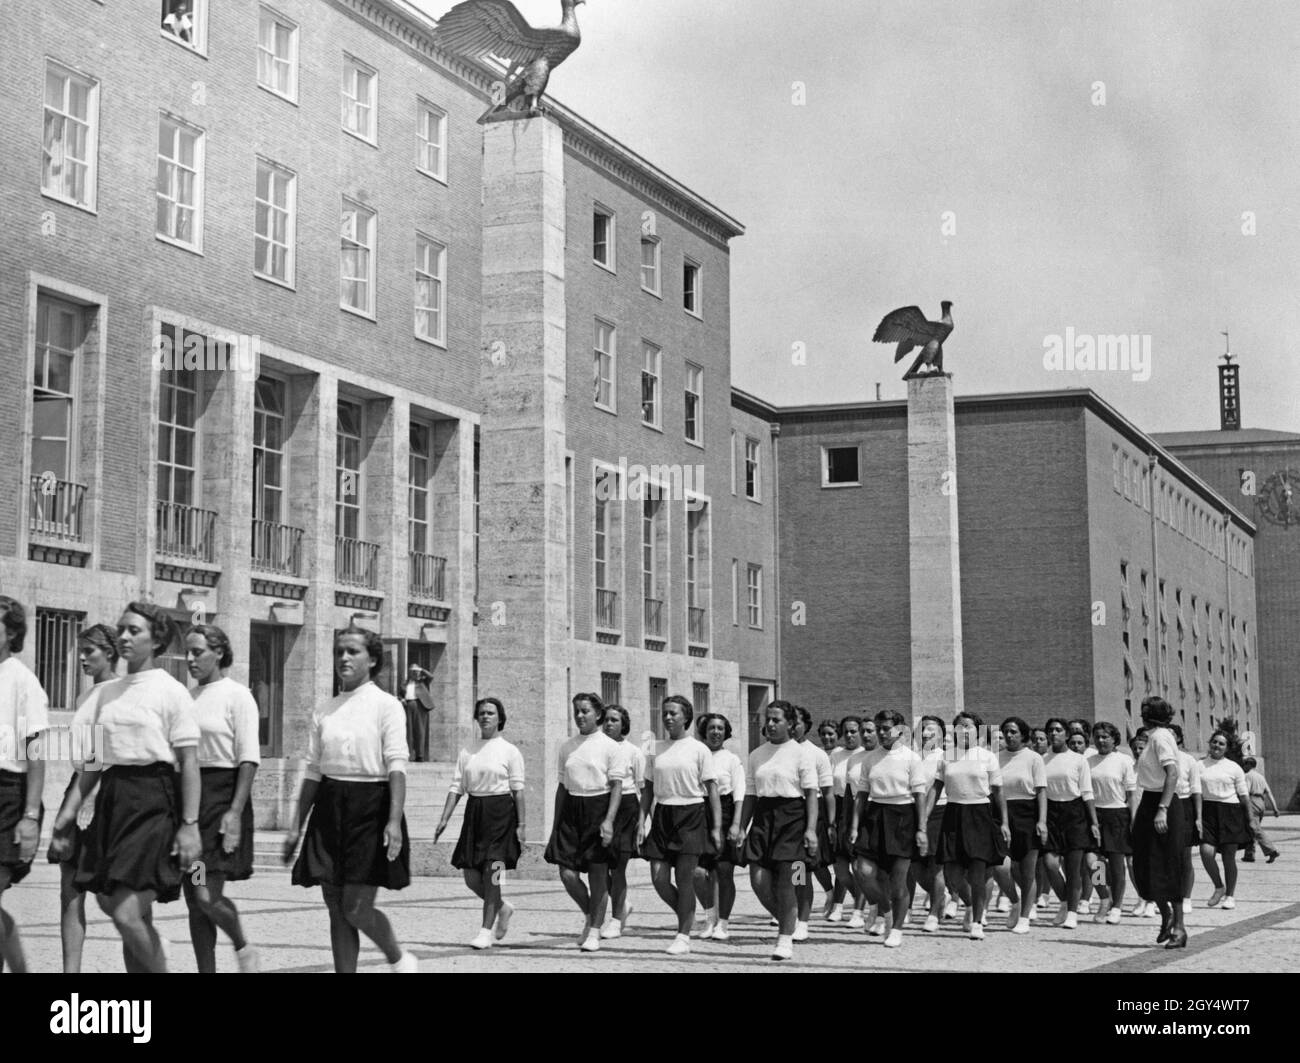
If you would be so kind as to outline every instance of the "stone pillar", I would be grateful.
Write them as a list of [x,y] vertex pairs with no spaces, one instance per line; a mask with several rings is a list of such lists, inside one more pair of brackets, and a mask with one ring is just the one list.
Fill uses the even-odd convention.
[[480,468],[479,695],[501,697],[509,715],[505,737],[522,749],[527,773],[528,841],[543,843],[551,827],[557,749],[568,736],[565,669],[566,599],[565,392],[566,388],[565,211],[563,136],[560,127],[547,117],[488,125],[484,128],[483,191],[482,423]]
[[912,717],[929,714],[948,719],[964,708],[959,541],[954,407],[951,375],[937,374],[911,378],[908,382],[908,453]]

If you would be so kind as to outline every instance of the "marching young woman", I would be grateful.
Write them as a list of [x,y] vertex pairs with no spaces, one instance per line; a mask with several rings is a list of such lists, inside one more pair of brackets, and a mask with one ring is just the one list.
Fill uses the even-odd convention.
[[1103,721],[1093,725],[1093,739],[1098,751],[1088,762],[1101,838],[1098,850],[1087,852],[1088,870],[1095,875],[1104,862],[1107,886],[1097,885],[1100,902],[1095,921],[1114,925],[1120,922],[1126,885],[1125,859],[1132,854],[1131,823],[1139,802],[1134,761],[1118,751],[1121,735],[1114,725]]
[[[1207,757],[1201,761],[1202,811],[1201,832],[1201,852],[1202,862],[1214,886],[1214,890],[1207,902],[1208,907],[1235,908],[1235,889],[1237,882],[1236,850],[1250,841],[1250,819],[1249,788],[1242,766],[1226,757],[1228,737],[1224,731],[1216,729],[1210,737]],[[1223,875],[1221,879],[1215,859],[1216,855],[1222,857]]]
[[1182,907],[1185,914],[1193,910],[1192,895],[1195,881],[1193,851],[1199,852],[1202,842],[1203,802],[1201,761],[1185,749],[1182,727],[1171,722],[1170,729],[1177,741],[1180,770],[1177,791],[1177,796],[1183,806],[1183,815],[1185,842],[1183,853],[1184,876]]
[[722,849],[722,818],[712,754],[692,733],[693,706],[687,698],[673,694],[661,702],[661,720],[669,739],[658,747],[642,796],[641,831],[644,838],[642,854],[651,864],[652,883],[659,896],[677,914],[677,935],[666,950],[669,955],[682,955],[690,952],[690,938],[696,903],[694,880],[700,857],[710,844],[716,852]]
[[[922,927],[923,932],[932,933],[938,931],[943,913],[947,885],[944,875],[944,866],[938,855],[939,833],[948,801],[948,794],[941,787],[937,792],[937,798],[930,803],[925,825],[927,837],[927,851],[925,856],[914,861],[912,873],[928,899],[927,916]],[[947,726],[939,717],[927,715],[922,717],[920,725],[921,747],[919,752],[925,773],[928,795],[945,756]]]
[[335,636],[334,665],[341,692],[313,712],[309,728],[306,773],[299,793],[297,826],[284,841],[284,860],[290,862],[306,821],[301,853],[293,867],[292,882],[302,887],[320,886],[328,913],[335,973],[356,973],[362,933],[382,951],[394,973],[418,973],[418,958],[399,944],[388,918],[374,906],[378,889],[400,890],[409,885],[409,840],[404,813],[408,756],[405,708],[373,682],[383,667],[383,644],[379,634],[351,625]]
[[835,835],[833,904],[826,916],[828,922],[843,922],[843,905],[847,893],[857,904],[860,893],[851,871],[852,854],[847,844],[852,822],[852,801],[846,796],[848,767],[852,757],[862,748],[862,719],[851,714],[840,721],[838,731],[841,745],[830,752],[832,782],[837,814]]
[[16,599],[0,595],[0,735],[7,735],[6,748],[0,751],[0,971],[6,964],[13,973],[25,973],[27,968],[17,925],[2,906],[4,891],[28,875],[40,836],[45,761],[36,744],[48,724],[48,700],[37,678],[16,656],[23,648],[27,631],[26,610]]
[[600,929],[608,894],[609,846],[613,840],[622,794],[630,774],[630,744],[615,742],[599,728],[606,713],[600,697],[593,693],[579,693],[572,698],[573,717],[579,733],[562,744],[558,757],[559,782],[557,786],[552,832],[543,859],[558,866],[562,883],[585,917],[580,944],[582,952],[597,952],[600,947]]
[[1082,754],[1068,749],[1068,725],[1063,719],[1055,718],[1047,720],[1045,729],[1052,748],[1044,758],[1048,804],[1047,868],[1052,887],[1061,903],[1054,925],[1070,929],[1076,929],[1082,888],[1081,871],[1085,849],[1100,842],[1088,763]]
[[809,740],[808,735],[812,725],[811,715],[803,706],[795,706],[799,721],[796,727],[795,738],[802,746],[806,755],[812,758],[817,773],[819,790],[818,827],[818,843],[817,856],[810,862],[811,877],[806,876],[802,884],[797,887],[798,912],[794,937],[795,942],[807,940],[814,896],[813,877],[826,891],[826,903],[824,914],[828,915],[832,909],[834,885],[830,870],[834,861],[834,830],[836,811],[834,806],[833,775],[829,756],[825,750]]
[[[852,753],[843,766],[845,782],[841,831],[837,836],[837,850],[840,860],[847,866],[849,878],[855,889],[854,910],[847,924],[848,929],[862,929],[867,926],[867,919],[874,913],[879,916],[880,909],[871,905],[854,869],[856,861],[852,837],[854,817],[858,798],[857,789],[864,784],[863,762],[874,755],[879,748],[875,722],[868,718],[862,718],[860,730],[861,747]],[[885,932],[884,919],[880,918],[878,928],[873,924],[870,931],[882,937]]]
[[797,908],[793,870],[795,863],[806,865],[817,856],[818,779],[815,766],[792,736],[800,718],[789,701],[775,700],[766,707],[766,742],[750,753],[746,768],[746,791],[739,822],[740,832],[747,832],[742,855],[750,870],[751,884],[762,906],[779,921],[777,941],[771,957],[777,961],[792,957]]
[[870,901],[880,906],[882,914],[886,906],[892,908],[892,926],[884,942],[886,947],[900,947],[910,901],[908,893],[908,873],[915,855],[924,856],[929,846],[925,831],[926,777],[920,758],[902,739],[906,724],[900,712],[883,710],[874,716],[879,747],[877,754],[863,759],[859,766],[860,782],[852,832],[854,840],[855,872]]
[[[711,752],[721,811],[721,848],[714,848],[712,840],[712,821],[708,842],[695,873],[696,896],[706,915],[699,937],[722,941],[729,940],[728,922],[735,902],[734,868],[742,839],[737,811],[737,802],[743,803],[746,792],[745,766],[738,756],[723,746],[733,734],[729,720],[721,714],[709,713],[696,722],[696,732]],[[706,814],[710,813],[711,806],[706,806]]]
[[833,720],[824,720],[817,726],[817,737],[823,751],[830,757],[840,746],[840,737],[838,725]]
[[[1148,742],[1149,729],[1143,726],[1138,728],[1128,743],[1128,747],[1133,757],[1136,766]],[[1137,904],[1129,914],[1133,917],[1154,918],[1158,911],[1155,903],[1144,898],[1139,894]],[[1134,882],[1136,892],[1136,881],[1133,868],[1133,859],[1131,855],[1125,859],[1130,882]],[[1189,867],[1191,863],[1189,851],[1187,861]],[[1185,906],[1185,910],[1190,911],[1190,906]],[[1183,785],[1180,781],[1180,793]],[[1199,847],[1199,835],[1197,844]]]
[[647,775],[647,758],[641,747],[627,740],[630,730],[630,715],[621,705],[605,705],[605,714],[601,726],[605,734],[618,744],[628,758],[629,775],[624,785],[614,826],[614,835],[609,847],[609,891],[610,917],[600,929],[601,940],[615,939],[621,936],[633,909],[628,899],[627,868],[631,859],[640,857],[638,838],[640,821],[640,802]]
[[245,939],[237,908],[224,892],[226,883],[246,880],[252,876],[254,828],[251,788],[260,763],[259,709],[249,689],[221,674],[234,663],[230,642],[224,631],[213,625],[194,625],[185,639],[188,672],[199,685],[193,692],[195,717],[200,729],[198,756],[201,778],[199,825],[204,875],[185,877],[183,887],[189,912],[189,925],[199,973],[215,973],[217,930],[224,931],[235,947],[239,970],[244,974],[258,971],[258,954]]
[[[93,686],[79,696],[71,725],[73,749],[84,753],[84,760],[74,764],[74,770],[65,792],[60,812],[78,786],[79,775],[86,770],[94,770],[96,783],[101,765],[93,763],[95,755],[93,722],[102,685],[115,677],[118,655],[115,630],[104,623],[81,630],[78,636],[78,655],[83,673],[91,678]],[[89,824],[94,805],[90,802],[75,801],[80,806],[66,830],[53,832],[47,856],[49,861],[60,866],[60,926],[64,974],[80,973],[85,935],[85,894],[75,888],[73,881],[82,848],[82,832]]]
[[[199,822],[202,789],[197,752],[201,735],[188,690],[158,665],[157,658],[166,652],[176,638],[176,627],[165,609],[152,603],[131,602],[117,624],[118,653],[126,665],[126,675],[105,684],[99,694],[95,719],[102,763],[92,822],[82,835],[83,847],[74,880],[76,889],[94,894],[122,937],[125,968],[132,973],[166,973],[166,958],[152,922],[152,904],[179,899],[182,881],[203,853]],[[95,771],[79,774],[78,786],[65,802],[53,827],[64,833],[76,822],[81,803],[96,785]]]
[[1163,919],[1157,942],[1170,949],[1183,948],[1187,943],[1181,900],[1183,884],[1182,852],[1184,845],[1183,807],[1176,798],[1179,764],[1176,742],[1169,727],[1173,717],[1173,708],[1161,697],[1145,697],[1141,706],[1142,720],[1148,729],[1147,742],[1136,762],[1137,784],[1142,793],[1132,827],[1134,883],[1140,896],[1156,903]]
[[1026,744],[1032,731],[1021,717],[1008,717],[1000,726],[1004,749],[998,755],[1002,779],[1002,794],[1006,803],[1006,824],[1009,830],[1009,852],[1013,877],[1020,894],[1020,902],[1008,916],[1007,924],[1012,933],[1023,934],[1029,932],[1034,915],[1038,880],[1039,853],[1048,843],[1046,773],[1042,757]]
[[475,703],[474,718],[480,736],[459,751],[454,774],[435,836],[435,843],[445,830],[462,795],[468,797],[460,834],[450,863],[462,872],[467,886],[483,902],[481,927],[469,947],[482,950],[506,936],[514,908],[503,899],[501,871],[515,870],[524,843],[525,797],[524,761],[520,750],[501,736],[506,724],[506,712],[500,699],[488,696]]

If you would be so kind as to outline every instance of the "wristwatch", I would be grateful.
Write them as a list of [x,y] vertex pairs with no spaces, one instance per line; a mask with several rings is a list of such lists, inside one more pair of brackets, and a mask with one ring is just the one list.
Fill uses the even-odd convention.
[[197,817],[193,818],[182,818],[182,824],[186,826],[193,825],[197,825],[199,821]]

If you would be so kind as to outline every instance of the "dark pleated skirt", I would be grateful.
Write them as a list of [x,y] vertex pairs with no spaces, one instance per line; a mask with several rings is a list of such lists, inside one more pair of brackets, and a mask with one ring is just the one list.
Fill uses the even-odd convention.
[[991,805],[987,801],[976,804],[963,804],[950,801],[945,807],[939,832],[938,859],[944,863],[952,862],[968,868],[972,861],[982,861],[987,865],[1000,866],[1007,853],[1000,828],[994,821]]
[[640,856],[637,840],[640,812],[640,797],[634,793],[623,793],[616,816],[613,838],[608,850],[612,862],[619,860],[629,860]]
[[837,832],[835,850],[836,859],[851,863],[853,859],[853,847],[849,842],[856,795],[847,788],[845,794],[837,797]]
[[1008,822],[1011,834],[1009,853],[1012,860],[1018,862],[1026,857],[1028,853],[1040,849],[1040,841],[1037,830],[1038,814],[1037,799],[1007,800]]
[[806,827],[805,798],[758,798],[756,800],[754,814],[743,848],[743,865],[755,864],[769,869],[780,863],[808,860],[803,838]]
[[513,793],[480,796],[468,795],[459,837],[451,859],[452,866],[458,869],[480,869],[498,863],[506,870],[515,870],[522,850],[517,836],[518,816],[516,803]]
[[[705,849],[700,857],[699,866],[707,870],[714,870],[719,862],[735,864],[739,862],[739,855],[734,844],[730,841],[728,835],[735,819],[736,808],[733,794],[720,795],[722,847],[721,853],[714,847],[710,833],[706,831]],[[706,822],[711,831],[712,825],[712,814],[710,802],[705,802]]]
[[226,881],[241,881],[250,878],[253,872],[254,834],[254,817],[251,799],[246,802],[241,814],[240,844],[233,853],[225,852],[220,832],[221,820],[231,806],[236,788],[238,768],[202,768],[201,773],[201,800],[199,818],[199,826],[203,851],[201,857],[206,874],[222,876]]
[[1048,800],[1047,807],[1048,840],[1046,850],[1061,855],[1073,850],[1086,850],[1092,846],[1093,842],[1085,803],[1081,797],[1065,802]]
[[180,868],[171,851],[180,826],[179,777],[173,765],[161,762],[148,765],[109,767],[102,772],[93,820],[83,834],[83,847],[73,883],[79,891],[106,894],[123,887],[136,892],[153,891],[161,904],[178,899],[184,870]]
[[300,853],[292,871],[292,884],[306,887],[321,886],[367,885],[399,891],[410,883],[410,846],[405,817],[401,820],[402,844],[398,859],[389,861],[383,841],[383,834],[390,814],[391,792],[388,781],[346,782],[325,777],[320,781]]
[[1127,807],[1118,809],[1108,808],[1096,809],[1102,841],[1097,851],[1104,854],[1117,854],[1128,855],[1132,854],[1131,814]]
[[26,809],[27,774],[0,771],[0,866],[7,869],[11,885],[20,882],[30,873],[32,861],[21,861],[18,844],[14,840],[15,831]]
[[1227,845],[1244,846],[1250,844],[1251,838],[1249,827],[1249,820],[1244,807],[1241,803],[1228,803],[1202,799],[1202,825],[1203,829],[1202,844],[1213,846],[1217,848]]
[[916,811],[913,803],[902,805],[880,804],[869,800],[867,807],[865,821],[862,825],[854,849],[855,855],[866,858],[881,866],[890,867],[895,859],[915,859],[920,857],[916,844]]
[[[83,829],[75,822],[70,828],[71,836],[71,845],[67,856],[61,860],[50,859],[49,862],[69,866],[75,871],[80,859],[80,855],[84,846]],[[63,798],[60,804],[60,809],[78,782],[78,773],[74,772],[64,792]],[[94,793],[92,793],[89,807],[93,810]],[[79,809],[78,819],[81,814]],[[88,823],[86,829],[90,828]]]
[[657,861],[673,861],[679,855],[702,855],[706,849],[707,837],[705,802],[701,801],[685,805],[656,805],[651,820],[651,825],[640,851],[644,859]]
[[818,849],[817,858],[809,863],[809,870],[816,870],[832,866],[834,862],[834,850],[831,842],[830,823],[828,808],[825,796],[818,795],[818,823],[817,827]]
[[924,859],[927,866],[932,866],[942,861],[939,855],[939,844],[942,824],[947,806],[946,802],[944,805],[936,805],[927,816],[926,828],[927,838],[927,853]]
[[610,851],[601,843],[600,828],[609,808],[609,794],[586,797],[566,794],[560,819],[556,824],[544,854],[545,862],[579,872],[586,872],[591,864],[608,864],[611,859]]
[[1201,836],[1197,826],[1196,811],[1192,797],[1177,798],[1183,809],[1184,829],[1186,837],[1186,847],[1199,847],[1201,843]]
[[1181,802],[1174,800],[1167,813],[1168,831],[1163,835],[1156,832],[1154,824],[1162,793],[1158,791],[1144,791],[1132,828],[1133,870],[1134,884],[1140,897],[1152,901],[1181,902],[1183,894],[1183,851],[1185,847],[1185,827]]

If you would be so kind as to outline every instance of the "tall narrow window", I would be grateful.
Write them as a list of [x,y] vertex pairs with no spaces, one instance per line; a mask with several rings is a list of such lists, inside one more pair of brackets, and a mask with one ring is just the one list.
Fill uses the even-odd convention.
[[595,473],[595,490],[593,550],[596,617],[595,625],[598,630],[621,631],[617,589],[619,580],[617,519],[618,475],[614,470],[598,468]]
[[343,200],[341,239],[341,306],[369,316],[375,316],[375,259],[376,213],[348,199]]
[[757,501],[761,500],[760,479],[760,445],[758,441],[751,438],[746,438],[744,467],[745,471],[745,497]]
[[261,7],[259,14],[258,55],[258,85],[291,101],[295,101],[297,96],[297,70],[298,26],[267,7]]
[[428,425],[412,420],[409,435],[408,515],[408,548],[411,552],[425,554],[429,552],[429,514],[428,510],[429,486],[432,465],[431,430]]
[[593,261],[611,271],[615,269],[615,245],[614,241],[615,225],[614,215],[605,209],[598,207],[593,210]]
[[601,672],[601,697],[606,705],[621,703],[621,673]]
[[695,316],[701,316],[702,312],[701,285],[701,267],[690,259],[685,259],[683,267],[683,307],[689,313]]
[[285,515],[285,421],[286,409],[285,386],[281,380],[261,375],[255,385],[253,448],[253,520],[276,524],[283,523]]
[[703,369],[691,363],[686,363],[684,406],[684,427],[685,437],[688,441],[703,444]]
[[202,194],[203,132],[166,115],[160,117],[156,182],[156,233],[160,237],[195,250],[201,250],[202,228]]
[[[161,370],[157,459],[157,496],[159,501],[177,506],[193,506],[197,503],[198,431],[197,411],[198,399],[197,371],[177,368]],[[179,342],[172,349],[179,351],[184,349]]]
[[65,482],[73,479],[75,464],[74,436],[76,393],[75,384],[85,333],[85,317],[82,308],[42,293],[38,296],[37,311],[32,433],[31,438],[31,474],[38,479],[51,472],[56,481]]
[[596,405],[611,411],[615,411],[615,379],[616,335],[614,326],[606,322],[597,320],[595,326],[594,357],[593,365],[594,373],[594,400]]
[[205,46],[206,8],[207,0],[161,0],[161,30],[164,35],[198,52],[203,52]]
[[446,181],[447,113],[420,98],[418,102],[417,139],[417,167],[420,171],[441,181]]
[[344,130],[372,144],[376,141],[377,74],[374,69],[350,56],[344,56],[342,91],[342,126]]
[[91,210],[95,209],[98,120],[98,82],[78,74],[53,62],[46,62],[42,162],[42,193]]
[[748,626],[752,628],[761,629],[763,625],[762,620],[762,569],[760,565],[748,564],[746,582]]
[[641,399],[643,424],[654,427],[660,427],[661,349],[648,342],[643,342],[643,367],[641,377]]
[[733,626],[738,626],[739,622],[739,563],[738,559],[733,558],[731,564],[731,602],[732,622]]
[[38,607],[35,612],[34,634],[37,677],[48,698],[50,709],[74,710],[81,683],[80,668],[78,667],[77,636],[85,621],[85,613],[50,609]]
[[258,159],[255,198],[255,255],[254,268],[257,275],[292,286],[294,280],[295,208],[296,178],[294,174],[266,160]]
[[708,683],[692,683],[692,700],[694,711],[697,717],[708,714],[710,707],[710,688]]
[[445,287],[447,250],[444,245],[422,234],[416,235],[415,290],[415,333],[417,337],[440,345],[445,344]]
[[661,243],[656,237],[641,237],[641,285],[644,290],[657,296],[661,294],[660,270],[661,266]]
[[362,409],[359,404],[340,399],[337,404],[338,422],[336,438],[336,474],[337,480],[336,511],[336,536],[357,540],[361,538],[363,485],[362,480]]

